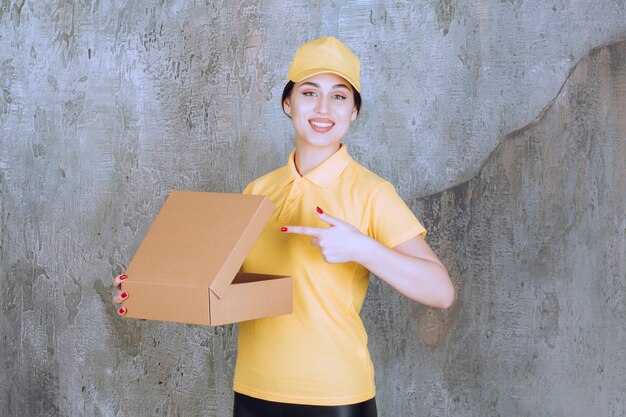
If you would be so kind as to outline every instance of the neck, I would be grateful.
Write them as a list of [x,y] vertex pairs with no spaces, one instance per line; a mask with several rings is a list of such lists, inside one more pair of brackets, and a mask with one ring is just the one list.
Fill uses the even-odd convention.
[[296,143],[295,161],[296,169],[302,177],[315,168],[336,152],[340,148],[340,144],[327,147],[318,147]]

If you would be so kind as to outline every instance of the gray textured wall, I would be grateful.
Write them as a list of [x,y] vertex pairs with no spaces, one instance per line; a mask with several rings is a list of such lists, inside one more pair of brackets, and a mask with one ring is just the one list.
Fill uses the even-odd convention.
[[324,34],[336,34],[357,52],[363,61],[364,110],[347,142],[355,158],[393,182],[430,230],[428,238],[451,270],[459,295],[453,308],[443,313],[414,305],[374,279],[363,314],[377,371],[381,416],[626,416],[626,277],[625,254],[626,170],[626,41],[594,49],[626,36],[625,0],[579,1],[552,0],[275,2],[177,1],[146,2],[1,0],[0,9],[0,416],[229,416],[236,326],[209,328],[118,319],[111,301],[110,279],[123,270],[170,189],[187,189],[237,192],[253,178],[284,163],[292,147],[291,128],[277,104],[289,62],[299,43]]

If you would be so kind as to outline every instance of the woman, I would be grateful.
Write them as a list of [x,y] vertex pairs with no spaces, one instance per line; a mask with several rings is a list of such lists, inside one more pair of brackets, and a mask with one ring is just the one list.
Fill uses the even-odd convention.
[[[242,270],[292,276],[294,281],[294,314],[240,323],[238,354],[234,383],[234,417],[269,416],[376,416],[374,372],[367,348],[367,336],[359,315],[369,281],[370,271],[406,296],[428,306],[446,308],[453,302],[454,291],[446,269],[423,239],[426,231],[400,198],[390,184],[354,161],[341,141],[360,110],[359,59],[344,44],[332,37],[324,37],[302,45],[298,50],[289,70],[289,79],[282,96],[283,111],[291,118],[295,131],[295,150],[291,153],[287,165],[261,177],[247,186],[243,193],[268,195],[278,208],[244,263]],[[114,296],[114,302],[121,303],[129,294],[123,293]],[[126,277],[120,276],[113,281],[116,287]],[[118,312],[123,315],[126,309],[122,306]]]

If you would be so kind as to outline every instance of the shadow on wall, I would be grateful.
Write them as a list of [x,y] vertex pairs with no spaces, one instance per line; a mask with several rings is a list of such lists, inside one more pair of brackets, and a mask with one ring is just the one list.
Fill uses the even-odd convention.
[[416,307],[418,337],[433,350],[445,350],[444,383],[458,409],[445,415],[510,415],[598,415],[622,415],[626,410],[623,395],[626,390],[626,296],[625,239],[626,186],[626,39],[592,50],[574,68],[557,96],[530,125],[510,134],[491,155],[473,180],[412,203],[412,209],[421,215],[429,231],[429,240],[448,267],[457,287],[457,300],[451,311],[444,312]]

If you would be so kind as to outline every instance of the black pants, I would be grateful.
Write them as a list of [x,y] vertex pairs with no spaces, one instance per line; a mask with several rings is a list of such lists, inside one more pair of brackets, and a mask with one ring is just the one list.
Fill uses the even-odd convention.
[[301,405],[267,401],[251,397],[235,392],[234,395],[234,404],[233,417],[377,417],[377,411],[375,399],[373,398],[367,401],[355,404],[335,406]]

